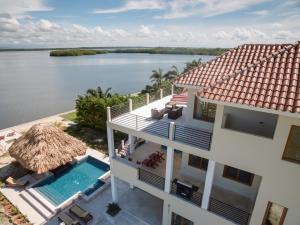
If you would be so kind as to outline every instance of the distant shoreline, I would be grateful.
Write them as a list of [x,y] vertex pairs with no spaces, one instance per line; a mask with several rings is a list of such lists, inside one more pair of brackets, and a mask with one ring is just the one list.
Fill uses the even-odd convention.
[[80,48],[43,48],[21,49],[0,49],[0,52],[11,51],[50,51],[50,56],[71,56],[94,55],[98,54],[117,53],[131,53],[135,54],[139,53],[154,54],[165,54],[188,55],[209,55],[214,56],[219,55],[223,53],[229,49],[227,48],[195,48],[173,47],[151,47],[153,48],[147,47],[110,47],[84,47]]

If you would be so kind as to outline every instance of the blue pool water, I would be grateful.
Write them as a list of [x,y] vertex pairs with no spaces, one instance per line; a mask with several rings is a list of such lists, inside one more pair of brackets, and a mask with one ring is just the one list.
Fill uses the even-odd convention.
[[85,159],[71,166],[67,169],[57,174],[47,178],[36,184],[33,188],[44,196],[48,200],[53,204],[57,206],[75,194],[80,191],[88,195],[92,194],[96,189],[104,185],[104,182],[97,179],[108,171],[109,171],[109,165],[94,158],[89,156]]

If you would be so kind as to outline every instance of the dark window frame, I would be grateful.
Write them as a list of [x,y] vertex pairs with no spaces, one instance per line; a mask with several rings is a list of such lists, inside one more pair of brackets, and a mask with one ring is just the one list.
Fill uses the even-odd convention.
[[[254,174],[246,171],[242,170],[229,166],[225,165],[223,171],[223,177],[237,182],[243,184],[250,186],[252,186],[254,178]],[[249,182],[244,182],[241,180],[240,180],[239,176],[241,171],[244,172],[249,173],[250,177]],[[228,172],[230,168],[236,169],[237,171],[236,177],[235,178],[231,176],[228,175]]]
[[294,125],[292,125],[290,129],[289,133],[285,146],[284,151],[282,156],[282,160],[284,160],[299,164],[300,164],[300,160],[289,158],[284,155],[287,153],[288,149],[288,145],[289,145],[291,141],[291,137],[294,129],[300,129],[300,126]]
[[[269,201],[267,205],[267,206],[264,217],[262,223],[262,225],[267,225],[266,223],[267,221],[267,217],[268,219],[270,209],[272,205],[273,204],[277,204],[278,206],[279,204],[272,202]],[[283,225],[288,209],[289,208],[287,208],[283,206],[280,205],[282,208],[283,207],[283,212],[282,214],[278,225]]]
[[[204,105],[203,110],[204,108],[204,110],[201,116],[199,116],[197,110],[198,106],[197,105],[201,102],[195,95],[194,102],[193,119],[205,121],[214,123],[213,122],[215,121],[216,107],[217,107],[216,104],[207,102],[202,102]],[[211,116],[210,115],[210,111],[211,109],[214,113],[213,117]]]
[[[208,159],[201,157],[191,154],[189,154],[188,165],[195,168],[205,171],[207,171],[208,163]],[[195,161],[195,158],[197,158],[196,161],[198,158],[199,162],[199,165],[192,163],[190,163],[194,161],[191,158],[191,157],[195,157],[194,159]]]

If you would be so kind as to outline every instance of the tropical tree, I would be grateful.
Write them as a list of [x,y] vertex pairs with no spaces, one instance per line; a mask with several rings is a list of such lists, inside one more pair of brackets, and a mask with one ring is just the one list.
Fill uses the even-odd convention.
[[111,97],[111,92],[110,94],[111,88],[107,88],[104,92],[100,86],[99,86],[95,89],[88,89],[86,92],[86,94],[94,97],[98,97],[102,98],[107,97]]
[[165,80],[173,81],[176,77],[180,75],[180,73],[178,69],[174,64],[171,68],[171,70],[169,70],[165,75],[164,73],[163,77]]
[[186,63],[186,67],[185,67],[183,72],[185,73],[186,72],[198,66],[202,63],[202,59],[200,57],[198,60],[194,60],[191,62]]
[[95,89],[91,89],[87,90],[85,95],[79,95],[76,100],[76,113],[78,122],[84,125],[101,130],[105,130],[106,126],[106,115],[107,117],[106,109],[108,106],[112,106],[127,101],[127,96],[121,96],[117,94],[110,94],[111,88],[109,88],[104,91],[99,86]]
[[160,86],[163,80],[164,74],[163,76],[163,71],[160,67],[158,70],[152,70],[152,75],[150,76],[151,82],[158,86]]

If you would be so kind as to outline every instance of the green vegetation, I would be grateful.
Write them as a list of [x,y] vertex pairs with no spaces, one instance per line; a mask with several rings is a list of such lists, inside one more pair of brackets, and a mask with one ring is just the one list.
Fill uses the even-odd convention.
[[223,48],[183,48],[161,47],[157,47],[155,48],[121,48],[113,50],[109,50],[102,49],[100,50],[83,48],[85,49],[66,49],[54,50],[50,52],[50,56],[71,56],[92,55],[100,54],[113,53],[137,53],[158,54],[174,54],[195,55],[219,55],[223,53],[229,49]]
[[[184,70],[180,72],[176,66],[172,66],[169,71],[165,72],[160,68],[153,70],[150,78],[152,85],[146,85],[144,89],[140,93],[133,96],[124,96],[111,93],[111,88],[104,90],[100,87],[93,89],[88,89],[84,95],[79,95],[76,100],[75,112],[62,115],[63,118],[76,122],[77,124],[66,128],[65,132],[85,142],[89,147],[100,150],[107,153],[106,131],[107,109],[108,106],[114,106],[119,105],[120,109],[121,110],[128,105],[128,99],[131,98],[133,103],[133,107],[139,107],[144,105],[146,101],[145,93],[150,93],[150,96],[156,98],[160,88],[170,92],[172,83],[181,73],[200,65],[202,64],[201,59],[186,63]],[[115,146],[119,145],[120,141],[125,138],[124,134],[120,132],[115,132]]]
[[64,50],[54,50],[50,52],[50,56],[77,56],[88,55],[105,54],[109,52],[105,50],[101,50],[83,49],[68,49]]
[[61,115],[61,117],[65,119],[70,121],[77,122],[77,118],[76,111],[73,112],[72,112],[65,114]]
[[118,49],[110,51],[112,53],[139,53],[158,54],[177,54],[196,55],[219,55],[223,53],[229,49],[223,48],[195,48],[169,47],[157,47],[155,48],[142,48],[122,49]]
[[121,210],[121,209],[117,203],[109,203],[107,206],[107,211],[106,211],[109,215],[113,217],[117,215]]
[[76,106],[77,118],[78,122],[84,125],[101,130],[106,130],[106,107],[115,105],[119,104],[127,100],[127,97],[116,94],[110,94],[110,88],[104,91],[98,86],[96,90],[92,89],[87,90],[86,94],[84,96],[79,95],[76,100]]

